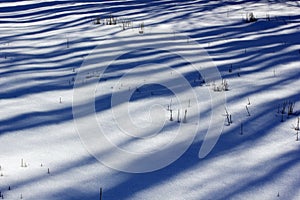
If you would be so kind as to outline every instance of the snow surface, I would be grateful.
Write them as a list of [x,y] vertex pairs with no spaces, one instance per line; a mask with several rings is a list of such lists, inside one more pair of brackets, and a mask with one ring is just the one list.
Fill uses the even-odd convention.
[[[223,199],[300,199],[300,154],[299,149],[300,141],[296,141],[295,127],[300,109],[300,10],[298,1],[286,1],[266,0],[249,2],[244,0],[234,1],[172,1],[168,0],[146,1],[83,1],[22,0],[0,2],[0,153],[0,190],[5,199],[21,199],[52,200],[99,199],[99,188],[103,187],[103,200],[180,199],[194,200]],[[72,111],[75,79],[82,86],[77,89],[82,92],[81,106],[83,122],[89,122],[95,115],[85,110],[84,91],[94,89],[90,82],[100,79],[96,64],[84,69],[80,68],[88,56],[98,45],[100,56],[113,56],[116,51],[127,51],[121,43],[113,43],[116,39],[141,38],[141,43],[132,43],[132,47],[142,48],[154,42],[158,43],[164,35],[159,32],[168,32],[176,38],[186,35],[185,43],[195,41],[208,52],[223,77],[229,84],[229,91],[225,91],[227,111],[232,115],[233,124],[222,123],[222,134],[213,150],[203,159],[198,159],[198,154],[212,119],[211,95],[216,95],[211,82],[200,86],[197,72],[178,56],[166,51],[146,49],[142,51],[129,52],[112,63],[101,79],[95,92],[96,99],[95,108],[98,121],[111,140],[127,151],[150,152],[168,144],[175,137],[180,124],[187,135],[192,130],[197,130],[195,140],[183,155],[173,163],[162,169],[147,173],[125,173],[107,167],[91,155],[78,134]],[[165,88],[154,85],[146,85],[136,92],[129,84],[146,81],[151,74],[157,81],[173,83],[175,75],[160,65],[175,69],[189,81],[194,92],[201,101],[193,102],[188,110],[188,121],[185,125],[169,121],[169,113],[166,109],[172,98],[174,110],[179,109],[181,105],[176,101],[176,95]],[[128,108],[135,125],[146,131],[133,133],[148,140],[127,140],[128,136],[122,137],[116,123],[127,117],[123,102],[111,108],[109,94],[130,90],[134,92]],[[131,28],[123,30],[121,25],[95,25],[92,20],[99,16],[103,20],[111,15],[134,22]],[[284,115],[284,123],[277,111],[277,106],[287,100],[295,102],[295,115],[290,116]],[[100,153],[115,161],[123,160],[108,149]],[[245,23],[246,14],[252,12],[259,20],[253,23]],[[215,114],[225,121],[225,110],[222,104]],[[137,65],[141,66],[124,81],[120,78]],[[153,136],[153,132],[160,128],[162,118],[165,125],[159,134]],[[145,25],[145,34],[139,34],[139,25],[142,21]],[[187,97],[184,104],[188,105],[189,91],[182,91],[181,95]],[[145,164],[133,162],[127,162],[129,168]],[[85,77],[75,77],[81,69],[85,73]],[[251,116],[247,115],[246,106],[249,99],[252,104],[248,106]],[[118,120],[114,121],[111,114],[113,108]],[[27,167],[20,167],[22,158]],[[195,51],[187,45],[187,52]],[[243,135],[239,133],[243,123]],[[200,56],[195,52],[194,60]],[[104,41],[107,45],[101,50]],[[201,114],[194,108],[199,107]],[[149,42],[145,37],[153,38]],[[270,15],[270,22],[265,18]],[[228,71],[232,65],[233,72]]]

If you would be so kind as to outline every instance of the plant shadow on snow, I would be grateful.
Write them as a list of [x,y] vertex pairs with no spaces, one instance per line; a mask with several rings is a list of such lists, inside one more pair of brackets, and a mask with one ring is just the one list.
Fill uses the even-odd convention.
[[[212,45],[206,49],[212,55],[221,55],[215,60],[240,60],[232,63],[234,70],[241,69],[241,77],[265,71],[272,70],[274,66],[287,64],[300,55],[294,50],[288,48],[292,45],[299,45],[299,32],[289,33],[273,36],[272,34],[285,29],[283,22],[273,22],[260,21],[252,24],[246,24],[242,22],[232,24],[228,26],[215,26],[195,29],[185,32],[202,44],[216,42],[220,36],[224,36],[228,41],[223,44]],[[116,185],[109,188],[104,188],[103,199],[128,199],[138,193],[175,179],[179,175],[189,177],[188,172],[199,166],[216,162],[224,155],[233,153],[243,146],[251,150],[251,145],[259,142],[270,133],[264,131],[276,128],[281,122],[274,120],[265,121],[264,118],[274,112],[281,98],[257,106],[261,108],[245,122],[244,126],[249,128],[248,134],[239,137],[240,126],[236,126],[229,131],[225,130],[214,149],[206,158],[201,160],[197,157],[202,141],[195,141],[182,157],[167,167],[158,171],[144,174],[133,174],[119,173],[121,177],[125,174],[127,179]],[[74,86],[68,82],[74,75],[71,69],[79,67],[82,61],[76,59],[86,55],[86,51],[90,50],[95,46],[86,46],[67,49],[58,52],[54,50],[38,56],[22,53],[18,54],[14,53],[6,55],[10,57],[20,57],[41,66],[23,69],[19,68],[15,69],[14,65],[23,59],[4,62],[5,70],[2,66],[0,76],[11,76],[21,73],[30,73],[35,71],[46,72],[50,70],[65,70],[69,72],[65,75],[57,75],[36,77],[32,79],[45,82],[41,84],[33,85],[23,87],[21,82],[27,80],[20,80],[20,86],[16,89],[5,90],[5,85],[1,85],[0,99],[10,99],[49,91],[70,90]],[[48,13],[59,13],[53,17],[43,16],[39,19],[29,19],[23,20],[30,23],[42,20],[49,20],[59,17],[63,18],[68,15],[65,11],[72,11],[72,15],[88,14],[96,16],[100,11],[96,9],[91,11],[85,10],[92,7],[97,8],[105,15],[109,15],[109,13],[133,10],[131,14],[143,13],[143,9],[154,11],[148,17],[153,19],[164,14],[163,10],[170,12],[177,9],[176,4],[180,5],[182,1],[165,1],[165,5],[158,1],[152,1],[149,7],[145,8],[146,1],[139,1],[140,5],[136,5],[135,1],[111,2],[98,4],[98,1],[84,1],[86,5],[76,5],[66,8],[55,8],[47,9],[48,6],[55,6],[64,5],[68,1],[57,1],[55,2],[43,2],[27,5],[13,6],[1,12],[14,12],[41,8],[45,10],[32,12],[33,16],[44,15],[46,8]],[[300,161],[299,152],[292,150],[281,155],[262,162],[249,169],[254,173],[268,165],[268,171],[257,176],[244,178],[227,184],[219,191],[211,191],[206,194],[203,199],[209,199],[213,197],[217,199],[229,199],[246,192],[253,187],[262,186],[271,182],[280,182],[281,174],[298,165]],[[0,121],[0,134],[8,134],[13,131],[19,131],[73,120],[72,107],[64,107],[54,110],[25,113]],[[98,189],[101,185],[101,177],[96,177],[88,181],[97,183],[90,193],[80,191],[73,187],[67,187],[48,195],[53,198],[76,199],[99,199]],[[235,98],[243,98],[273,89],[281,85],[287,84],[300,77],[300,72],[296,72],[289,76],[276,79],[272,82],[257,88],[249,88],[233,98],[228,98],[227,103],[235,102]],[[72,28],[88,22],[91,17],[84,17],[79,20],[70,21],[54,24],[44,25],[42,30],[2,37],[3,41],[14,41],[21,37],[40,34],[56,29]],[[64,163],[61,170],[53,172],[52,176],[57,177],[79,167],[95,165],[98,161],[91,157],[79,159],[71,163]],[[186,192],[198,190],[208,184],[215,183],[221,179],[233,175],[219,172],[215,172],[210,181],[200,179],[195,184],[195,188],[185,188]],[[111,108],[110,101],[111,96],[107,94],[96,98],[96,111],[100,112]],[[219,4],[215,4],[211,6],[202,8],[194,8],[197,3],[187,2],[179,8],[190,9],[190,14],[207,11],[206,9],[214,10]],[[37,176],[24,181],[18,182],[12,187],[17,188],[49,178],[44,176]],[[224,78],[238,78],[236,72],[227,73],[229,64],[218,66]],[[133,65],[120,66],[116,64],[108,69],[107,74],[118,72],[122,70],[130,69]],[[191,15],[178,13],[175,17],[157,23],[166,23],[177,20],[188,19]],[[134,52],[127,57],[119,59],[127,59],[131,56],[157,56],[163,52],[151,51],[146,54]],[[289,194],[284,194],[291,198],[297,190],[296,186],[300,185],[300,181],[296,179],[294,185],[287,186]],[[288,21],[296,27],[300,17],[296,16],[291,17],[285,16]],[[0,17],[0,23],[18,23],[13,16],[8,20],[4,17]],[[192,81],[198,77],[197,73],[184,74],[195,88]],[[242,38],[248,35],[258,35],[257,39],[239,41],[234,39]],[[62,63],[62,65],[43,67],[43,63],[49,61]],[[156,57],[161,62],[167,63],[176,57]],[[299,104],[300,93],[287,96]],[[107,80],[117,79],[122,76],[122,72],[115,76],[108,76]],[[178,63],[171,66],[175,68],[184,67],[186,63]],[[265,67],[259,69],[252,67],[263,62]],[[16,14],[16,18],[28,17],[28,14]],[[133,100],[141,100],[150,96],[142,95]],[[239,51],[242,53],[227,56],[229,52]],[[66,61],[75,59],[77,62],[63,64]],[[257,127],[256,123],[263,120],[266,122]],[[65,84],[57,83],[56,79],[63,80]],[[209,114],[210,110],[206,108],[203,113]],[[84,54],[73,55],[72,52],[80,52]],[[36,63],[32,60],[37,58],[42,60]],[[4,191],[6,186],[1,185],[0,190]],[[93,39],[86,37],[84,41],[90,41]],[[128,165],[139,165],[137,161]],[[246,52],[242,46],[247,46]],[[60,59],[61,55],[68,56]],[[265,31],[260,32],[263,26]],[[174,6],[168,7],[173,2]],[[74,1],[75,4],[82,1]],[[238,1],[241,5],[244,1]],[[268,54],[267,59],[263,55]],[[234,162],[232,168],[236,168]],[[122,8],[119,3],[124,4]],[[58,44],[56,49],[62,45]],[[81,105],[84,110],[85,105]]]

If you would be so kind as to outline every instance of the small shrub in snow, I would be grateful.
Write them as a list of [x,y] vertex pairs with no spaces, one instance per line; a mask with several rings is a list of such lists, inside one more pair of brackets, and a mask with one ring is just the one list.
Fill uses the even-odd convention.
[[249,12],[251,13],[247,13],[246,16],[246,21],[247,23],[252,22],[258,21],[257,20],[254,15],[253,12]]
[[110,16],[108,21],[109,25],[116,25],[117,23],[117,18],[116,18],[111,15],[112,16]]
[[100,200],[102,200],[103,191],[101,186],[100,191]]
[[229,90],[229,86],[227,81],[225,80],[223,80],[222,85],[223,85],[223,89],[224,91],[228,91]]
[[279,108],[278,109],[281,114],[285,114],[287,105],[287,102],[286,101],[284,102],[280,105],[279,104]]
[[289,101],[288,104],[288,115],[293,115],[294,114],[294,110],[295,102]]
[[285,114],[287,111],[288,116],[291,115],[295,114],[294,113],[294,110],[295,102],[291,101],[284,101],[283,103],[278,105],[277,111],[278,115],[279,113],[281,114]]
[[248,97],[248,105],[251,105],[250,99]]
[[248,114],[248,116],[251,116],[248,106],[246,104],[246,110]]
[[143,21],[140,25],[140,28],[139,33],[142,34],[144,33],[144,23]]
[[177,121],[179,124],[181,120],[180,119],[180,110],[178,109]]
[[172,110],[170,108],[170,121],[173,121]]
[[300,118],[298,116],[297,124],[295,128],[296,131],[299,131],[300,130],[299,123]]
[[101,20],[100,17],[97,17],[94,22],[94,24],[101,24]]
[[230,74],[233,70],[232,63],[230,67],[228,70],[228,71]]
[[227,81],[226,80],[222,80],[222,83],[219,85],[214,84],[216,83],[211,84],[213,85],[213,91],[218,92],[224,91],[228,91],[229,89],[229,85]]
[[232,120],[231,113],[230,115],[225,107],[226,117],[227,121],[227,125],[230,126],[231,123],[232,125]]
[[132,26],[132,22],[130,20],[124,19],[119,20],[121,21],[122,25],[122,29],[125,30],[126,28],[130,28]]
[[110,14],[109,18],[106,18],[103,23],[106,25],[116,25],[117,23],[117,18],[111,15]]
[[184,118],[183,119],[183,123],[187,123],[187,118],[186,120],[187,114],[187,109],[185,109]]
[[231,123],[230,122],[229,115],[226,115],[227,121],[228,124],[227,124],[229,127]]
[[25,163],[23,159],[21,159],[21,167],[27,167],[28,166],[26,162]]

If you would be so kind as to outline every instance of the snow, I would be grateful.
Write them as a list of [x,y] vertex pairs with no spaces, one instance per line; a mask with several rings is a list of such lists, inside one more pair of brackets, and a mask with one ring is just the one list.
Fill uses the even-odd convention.
[[[103,187],[103,200],[128,199],[132,200],[149,199],[185,199],[189,200],[212,199],[300,199],[300,158],[299,149],[300,141],[296,141],[296,125],[300,107],[300,34],[299,3],[295,1],[203,1],[171,1],[167,0],[151,1],[39,1],[28,0],[15,2],[9,1],[0,3],[0,111],[0,190],[6,199],[66,200],[99,199],[99,189]],[[123,30],[121,25],[95,25],[92,20],[99,16],[103,20],[111,16],[133,21],[133,27]],[[284,114],[284,123],[276,109],[285,101],[296,102],[293,115]],[[221,77],[229,83],[229,91],[215,93],[212,86],[221,84]],[[245,23],[246,14],[252,12],[259,19],[256,23]],[[183,113],[187,108],[187,123],[177,123],[178,108],[183,120]],[[232,116],[233,124],[227,125],[225,107]],[[172,99],[173,121],[169,121],[170,113],[167,108]],[[202,72],[202,78],[209,80],[204,84],[200,84],[198,69]],[[139,34],[140,23],[145,23],[144,34]],[[27,164],[21,168],[21,159]],[[268,13],[272,20],[265,19]],[[250,113],[248,117],[246,104]]]

